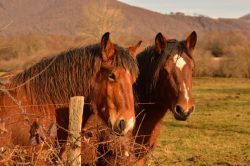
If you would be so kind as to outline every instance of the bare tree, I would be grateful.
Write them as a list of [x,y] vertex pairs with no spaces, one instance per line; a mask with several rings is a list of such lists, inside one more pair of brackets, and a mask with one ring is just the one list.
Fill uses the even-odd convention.
[[99,40],[103,34],[104,33],[108,31],[114,34],[115,33],[123,33],[124,31],[128,31],[128,28],[125,30],[121,28],[125,17],[122,12],[121,9],[112,7],[108,2],[107,0],[98,0],[100,1],[96,1],[96,3],[91,3],[87,6],[83,6],[83,17],[82,21],[84,22],[81,24],[85,26],[81,27],[80,34],[80,35],[85,36],[95,41]]

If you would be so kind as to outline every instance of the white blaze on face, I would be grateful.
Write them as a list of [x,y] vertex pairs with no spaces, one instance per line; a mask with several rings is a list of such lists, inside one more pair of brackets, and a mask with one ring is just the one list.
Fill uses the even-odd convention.
[[124,131],[124,135],[125,134],[129,131],[133,129],[135,124],[135,120],[133,116],[131,119],[130,117],[130,119],[127,123],[126,127]]
[[187,102],[187,106],[186,106],[188,110],[188,104],[189,100],[188,91],[185,83],[183,82],[184,91],[184,95]]
[[179,69],[182,70],[183,68],[186,64],[185,60],[180,56],[177,54],[176,54],[173,59],[174,59],[174,62]]

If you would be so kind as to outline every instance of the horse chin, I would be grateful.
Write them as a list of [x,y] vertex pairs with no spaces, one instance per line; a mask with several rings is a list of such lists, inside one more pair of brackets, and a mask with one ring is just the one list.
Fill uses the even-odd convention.
[[176,120],[181,121],[186,121],[189,115],[185,115],[187,116],[178,114],[174,111],[172,109],[171,111],[173,114]]
[[179,121],[186,121],[187,120],[187,116],[184,116],[174,115],[175,119]]

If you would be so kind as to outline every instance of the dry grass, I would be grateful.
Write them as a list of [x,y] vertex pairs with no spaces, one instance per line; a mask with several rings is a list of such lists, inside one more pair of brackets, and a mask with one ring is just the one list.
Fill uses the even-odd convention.
[[[232,36],[231,33],[222,33],[213,32],[198,38],[198,43],[194,53],[194,58],[196,63],[195,76],[206,76],[229,77],[233,77],[250,78],[250,43],[247,37],[240,32],[236,33]],[[12,38],[0,37],[0,72],[26,68],[31,65],[39,61],[41,58],[55,54],[73,47],[80,47],[87,44],[99,42],[98,35],[95,37],[86,37],[81,36],[73,38],[61,36],[44,36],[37,34],[30,34]],[[131,39],[134,37],[127,35],[127,36],[123,33],[118,34],[113,32],[113,38],[115,43],[123,43],[125,47],[129,47],[132,44],[136,43],[138,39]],[[154,42],[144,40],[141,50]]]
[[233,77],[246,78],[250,78],[250,43],[247,37],[242,33],[235,33],[232,36],[231,33],[219,33],[213,32],[215,33],[210,33],[204,36],[203,38],[199,40],[197,48],[195,52],[195,59],[197,66],[196,65],[195,76],[206,76]]
[[17,70],[26,68],[30,66],[35,63],[36,63],[44,57],[53,55],[73,47],[77,47],[84,46],[87,42],[82,38],[75,38],[75,39],[68,37],[61,36],[57,35],[49,36],[44,36],[37,34],[28,34],[23,36],[15,37],[10,37],[8,38],[0,36],[0,72]]
[[[250,114],[250,83],[249,79],[244,79],[206,78],[196,78],[194,81],[194,97],[196,101],[196,111],[190,119],[186,122],[179,122],[173,119],[172,115],[167,115],[162,128],[162,133],[155,151],[150,157],[151,159],[147,165],[162,165],[166,164],[171,165],[250,165],[250,134],[249,130]],[[199,76],[250,77],[250,58],[249,41],[240,33],[232,36],[228,33],[214,33],[213,35],[207,36],[199,40],[197,48],[194,53],[196,64],[195,75]],[[46,37],[34,34],[30,34],[16,38],[10,38],[0,37],[0,75],[5,71],[16,69],[22,69],[36,62],[43,57],[49,55],[56,53],[71,47],[77,47],[82,46],[87,42],[81,37],[73,39],[61,36],[48,36]],[[16,159],[18,154],[27,155],[27,151],[20,147],[16,147],[13,149],[0,149],[0,160],[6,160],[10,159],[10,164],[14,164],[12,158]],[[212,52],[218,49],[222,51],[221,57],[214,57]],[[55,152],[49,148],[45,152],[44,156],[48,156],[58,151],[57,148]],[[28,162],[38,161],[29,155]],[[16,160],[19,162],[28,160]],[[125,145],[118,145],[120,147]]]
[[176,121],[170,113],[166,116],[161,129],[161,135],[158,141],[158,144],[153,154],[157,156],[157,160],[150,160],[147,165],[156,165],[155,161],[165,161],[164,165],[229,165],[250,165],[250,93],[250,79],[220,78],[195,78],[194,81],[193,93],[196,104],[196,110],[189,119],[185,122]]
[[[196,112],[185,122],[176,121],[170,113],[166,116],[161,129],[161,134],[154,152],[149,154],[149,160],[146,165],[249,165],[250,163],[250,106],[250,79],[216,78],[194,78],[193,96],[196,102]],[[136,160],[133,154],[135,150],[131,145],[133,142],[125,137],[119,137],[115,135],[110,135],[110,130],[100,125],[99,127],[85,129],[82,135],[83,146],[85,150],[89,148],[93,150],[82,151],[82,157],[89,160],[88,162],[92,163],[98,161],[107,164],[113,165],[119,163],[123,165]],[[58,154],[61,148],[56,148],[45,142],[42,145],[26,148],[18,146],[11,148],[0,148],[0,159],[3,165],[33,165],[36,163],[45,163],[47,164],[56,162],[62,165],[67,165],[68,161],[59,159]],[[87,158],[86,154],[93,153],[95,156],[91,158]],[[144,151],[148,151],[143,147],[139,147]]]
[[[148,151],[147,148],[140,145],[135,144],[133,138],[124,136],[119,136],[115,134],[108,128],[104,125],[99,124],[83,130],[81,137],[75,140],[82,142],[82,150],[80,155],[82,156],[82,164],[99,165],[108,165],[112,166],[117,165],[125,166],[126,165],[130,165],[136,162],[135,151],[140,151],[140,153],[145,153]],[[35,144],[32,146],[24,146],[0,147],[0,165],[69,165],[74,161],[67,161],[67,152],[69,148],[75,148],[75,142],[68,142],[59,145],[59,142],[54,143],[53,139],[48,139],[44,140],[41,138],[39,144]]]

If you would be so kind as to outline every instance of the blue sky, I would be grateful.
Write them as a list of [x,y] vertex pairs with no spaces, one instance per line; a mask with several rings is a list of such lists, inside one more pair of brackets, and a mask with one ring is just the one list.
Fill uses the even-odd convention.
[[250,13],[250,0],[118,0],[120,1],[131,5],[140,7],[166,14],[166,13],[175,12],[182,12],[188,15],[200,14],[208,16],[214,18],[237,18],[249,13]]

